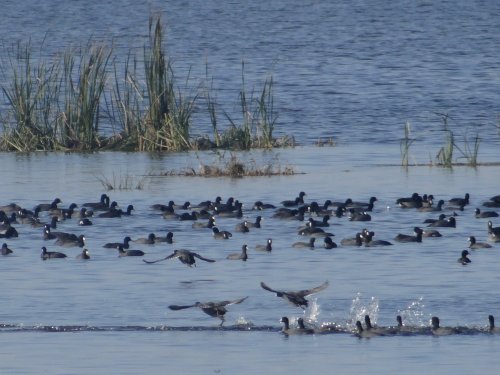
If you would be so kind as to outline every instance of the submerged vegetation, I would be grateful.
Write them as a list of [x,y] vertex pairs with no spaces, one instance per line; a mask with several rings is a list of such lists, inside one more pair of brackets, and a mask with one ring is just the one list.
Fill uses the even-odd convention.
[[[0,120],[3,128],[0,137],[0,151],[70,150],[79,151],[110,150],[145,151],[177,151],[219,148],[237,150],[247,150],[253,148],[267,148],[294,145],[294,138],[274,139],[273,134],[278,116],[274,108],[274,82],[272,77],[267,78],[259,92],[246,92],[245,84],[244,62],[242,65],[242,88],[239,95],[242,122],[237,121],[224,110],[220,116],[215,94],[212,86],[203,88],[202,83],[191,87],[189,74],[181,88],[174,73],[171,61],[164,47],[164,31],[160,17],[150,17],[148,38],[142,59],[130,55],[123,64],[112,58],[112,50],[100,45],[89,45],[78,50],[70,49],[49,59],[35,59],[29,44],[16,44],[7,53],[7,61],[2,63],[5,84],[1,88],[9,107],[1,115]],[[213,139],[208,136],[192,138],[191,133],[193,112],[199,107],[207,108]],[[225,117],[228,123],[227,129],[219,129],[218,117]],[[199,105],[202,100],[206,106]],[[108,126],[102,127],[103,121]]]

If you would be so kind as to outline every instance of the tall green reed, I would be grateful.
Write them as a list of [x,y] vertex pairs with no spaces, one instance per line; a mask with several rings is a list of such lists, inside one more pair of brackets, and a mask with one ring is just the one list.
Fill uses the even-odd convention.
[[111,50],[107,50],[104,46],[91,46],[80,54],[76,54],[71,51],[65,53],[63,59],[63,85],[64,98],[62,108],[56,122],[56,131],[63,145],[70,149],[92,150],[98,148],[101,142],[99,135],[99,118],[101,103],[101,98],[104,92],[107,79],[107,70],[111,55]]
[[[34,61],[30,44],[24,44],[18,43],[8,52],[7,63],[11,70],[12,79],[10,83],[1,88],[10,106],[11,117],[3,121],[2,148],[6,150],[25,151],[52,149],[56,148],[57,141],[54,137],[53,130],[53,119],[56,111],[55,104],[60,91],[59,80],[59,66],[57,62],[50,64],[41,59]],[[4,76],[8,73],[3,71]]]

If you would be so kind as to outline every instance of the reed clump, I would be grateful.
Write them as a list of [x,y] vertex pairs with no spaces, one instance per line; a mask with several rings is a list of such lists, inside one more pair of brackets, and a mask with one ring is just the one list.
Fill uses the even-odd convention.
[[[245,85],[244,63],[242,63],[242,88],[239,95],[241,122],[218,107],[212,84],[202,95],[201,84],[192,84],[188,73],[184,85],[179,85],[165,47],[164,29],[160,17],[151,16],[149,20],[149,36],[140,59],[130,54],[124,63],[120,65],[112,56],[113,48],[88,43],[86,47],[78,49],[70,48],[61,54],[48,58],[34,57],[29,43],[24,45],[16,44],[8,54],[8,64],[3,64],[4,82],[2,92],[8,104],[0,119],[3,130],[0,134],[0,151],[68,150],[81,151],[108,150],[146,151],[179,151],[205,149],[221,149],[244,150],[259,148],[283,147],[294,145],[293,137],[274,138],[273,134],[278,118],[274,105],[274,82],[272,77],[267,78],[261,90],[255,96],[253,90],[248,94]],[[201,99],[206,101],[213,139],[207,136],[191,137],[193,116]],[[228,121],[222,130],[219,121],[221,117]]]

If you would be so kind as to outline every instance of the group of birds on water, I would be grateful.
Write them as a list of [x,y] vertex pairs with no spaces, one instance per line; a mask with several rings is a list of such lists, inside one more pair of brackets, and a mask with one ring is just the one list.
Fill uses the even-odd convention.
[[[329,221],[333,216],[338,218],[347,217],[351,221],[371,221],[371,213],[378,198],[372,196],[368,202],[355,202],[349,198],[342,202],[327,200],[322,204],[304,201],[305,193],[301,191],[295,199],[282,201],[279,206],[258,201],[252,205],[252,213],[270,209],[272,218],[284,220],[296,220],[303,224],[298,229],[297,234],[310,238],[305,242],[300,241],[292,244],[293,248],[315,249],[317,239],[322,238],[324,249],[333,249],[339,246],[392,246],[390,241],[374,239],[375,233],[367,229],[358,232],[354,237],[342,239],[339,245],[332,240],[334,234],[328,231]],[[24,224],[41,229],[44,240],[54,240],[54,244],[63,247],[78,247],[83,250],[75,258],[89,260],[91,255],[85,245],[85,236],[56,230],[59,222],[77,217],[78,226],[92,226],[94,219],[118,218],[131,216],[135,206],[129,204],[126,210],[122,210],[115,201],[111,202],[108,194],[102,194],[98,202],[83,203],[78,211],[78,204],[73,203],[67,208],[60,208],[61,201],[58,197],[50,203],[37,204],[33,209],[23,208],[14,202],[0,207],[0,238],[8,239],[18,237],[17,224]],[[171,201],[167,204],[155,204],[150,207],[165,219],[192,222],[191,228],[210,229],[215,239],[226,240],[232,238],[232,232],[218,229],[215,222],[221,218],[234,218],[243,220],[234,227],[235,232],[247,233],[254,228],[261,228],[262,216],[257,214],[254,221],[244,220],[243,204],[231,197],[225,202],[219,196],[213,201],[205,201],[195,205],[188,202],[178,205]],[[468,193],[462,198],[453,198],[445,201],[441,199],[435,205],[433,195],[415,193],[410,196],[397,199],[396,204],[403,209],[415,209],[419,211],[440,213],[439,218],[425,220],[426,228],[414,227],[414,234],[397,234],[393,241],[420,243],[423,237],[440,237],[441,233],[435,228],[446,227],[456,228],[456,211],[461,212],[468,206],[470,197]],[[123,241],[105,243],[103,247],[117,250],[120,257],[145,256],[145,251],[130,249],[130,243],[150,245],[160,243],[173,243],[173,232],[169,232],[164,236],[151,233],[145,238],[133,239],[126,235]],[[428,332],[428,328],[404,326],[401,316],[397,317],[397,325],[393,327],[373,327],[367,314],[364,328],[360,321],[356,321],[355,334],[362,337],[403,333],[414,333]],[[308,289],[293,291],[275,289],[261,281],[261,288],[304,310],[308,307],[307,296],[320,292],[328,286],[328,280],[321,285]],[[227,306],[244,302],[248,297],[238,299],[214,302],[197,302],[186,305],[169,305],[170,309],[174,311],[197,307],[210,316],[220,319],[224,323]],[[500,242],[500,227],[494,227],[491,219],[499,216],[497,212],[487,210],[491,208],[500,208],[500,194],[481,204],[486,210],[475,209],[474,218],[488,218],[487,233],[491,243]],[[342,332],[346,330],[334,324],[320,327],[306,327],[303,318],[297,319],[297,327],[291,328],[289,317],[282,317],[282,331],[285,335],[336,332]],[[143,259],[144,263],[151,264],[175,258],[189,267],[196,266],[196,259],[212,263],[216,261],[187,249],[175,249],[171,254],[156,260]],[[462,252],[457,261],[463,265],[471,263],[468,250],[493,247],[490,243],[479,242],[472,235],[468,237],[469,247]],[[433,317],[430,329],[433,334],[440,335],[465,332],[457,328],[440,328],[438,317]],[[62,252],[49,250],[43,245],[40,258],[44,260],[68,257]],[[248,261],[248,244],[243,244],[240,253],[231,253],[225,259]],[[272,238],[268,238],[265,244],[255,245],[257,251],[272,252]],[[6,243],[2,243],[1,254],[7,256],[13,252]],[[490,314],[488,332],[495,332],[494,319]],[[445,207],[451,214],[445,215]]]

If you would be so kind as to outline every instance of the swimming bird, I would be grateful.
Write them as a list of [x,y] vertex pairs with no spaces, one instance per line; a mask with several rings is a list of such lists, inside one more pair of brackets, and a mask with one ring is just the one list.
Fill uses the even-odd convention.
[[101,193],[100,201],[98,202],[89,202],[82,204],[82,207],[86,207],[91,208],[94,210],[104,210],[109,208],[110,206],[110,199],[108,195],[104,193],[102,195]]
[[215,218],[214,216],[210,216],[206,222],[196,221],[192,223],[192,228],[213,228],[215,225]]
[[90,219],[86,218],[82,218],[78,221],[78,225],[81,226],[89,226],[93,225],[92,221]]
[[220,209],[216,207],[214,211],[214,213],[217,217],[230,218],[242,218],[243,216],[242,207],[242,203],[238,203],[237,209],[234,211],[220,211]]
[[122,215],[126,216],[130,216],[132,215],[132,211],[136,210],[135,209],[133,205],[131,204],[130,203],[127,207],[127,209],[123,212],[122,210]]
[[221,322],[220,326],[222,326],[225,320],[224,316],[227,312],[226,306],[235,304],[239,304],[246,300],[249,297],[245,297],[236,300],[228,301],[212,302],[208,302],[200,303],[202,302],[197,302],[192,305],[171,305],[167,307],[172,310],[176,311],[189,308],[196,307],[200,308],[204,313],[212,317],[219,318]]
[[227,256],[226,259],[233,260],[240,260],[245,261],[248,259],[247,250],[248,252],[248,247],[245,243],[242,247],[241,253],[232,253]]
[[248,222],[246,221],[236,224],[235,229],[234,229],[236,232],[245,233],[249,232]]
[[261,201],[256,201],[251,209],[256,210],[272,209],[276,208],[274,205],[266,203],[264,203]]
[[423,221],[424,224],[429,224],[434,223],[440,220],[444,220],[446,217],[446,215],[444,214],[440,214],[438,218],[439,219],[434,219],[430,218]]
[[283,208],[279,208],[273,213],[272,218],[283,219],[288,219],[293,218],[299,214],[303,216],[305,212],[305,208],[301,208],[301,212],[297,209],[288,208],[282,207]]
[[391,242],[383,240],[374,240],[373,238],[376,232],[372,231],[365,231],[362,235],[364,246],[368,247],[381,246],[391,246],[392,244]]
[[173,200],[170,200],[168,204],[167,205],[163,204],[155,204],[151,205],[151,208],[155,210],[163,211],[167,211],[174,212],[174,206],[175,204]]
[[[359,208],[364,209],[368,211],[371,211],[371,208],[373,208],[374,203],[378,200],[377,199],[375,196],[371,196],[368,202],[350,201],[347,205],[348,208]],[[370,209],[367,208],[371,207]]]
[[23,209],[22,208],[22,207],[15,203],[11,203],[6,205],[0,206],[0,211],[4,211],[5,213],[9,214],[12,212],[17,212]]
[[87,207],[82,207],[79,212],[79,216],[81,219],[86,218],[92,217],[94,213],[92,210],[85,208]]
[[349,215],[348,217],[350,221],[371,221],[371,215],[364,211],[358,212],[351,209],[349,209]]
[[372,325],[370,316],[367,313],[364,317],[366,327],[366,331],[368,331],[374,334],[379,336],[383,336],[388,334],[390,333],[390,329],[382,327],[375,327]]
[[324,283],[314,288],[296,291],[285,291],[277,290],[273,289],[267,285],[263,282],[260,283],[261,287],[266,290],[275,293],[277,297],[282,298],[291,304],[295,306],[300,307],[305,310],[308,306],[308,302],[306,296],[320,292],[328,286],[328,281],[325,281]]
[[308,242],[296,242],[292,244],[292,247],[295,248],[305,248],[314,249],[315,237],[311,237]]
[[155,244],[156,236],[154,233],[150,233],[147,238],[139,238],[135,240],[132,241],[139,244],[146,244],[151,245]]
[[286,200],[279,202],[285,207],[290,207],[297,206],[301,204],[304,204],[304,199],[303,199],[306,194],[305,192],[301,191],[298,196],[293,200]]
[[477,249],[486,248],[490,248],[492,247],[490,244],[482,242],[476,242],[476,240],[475,236],[470,236],[468,237],[469,247],[471,249]]
[[485,207],[492,208],[500,208],[500,201],[497,200],[493,200],[494,197],[489,199],[491,200],[489,201],[484,202],[481,204]]
[[463,265],[465,265],[472,262],[471,261],[467,256],[469,255],[469,252],[466,250],[464,250],[461,252],[461,256],[457,261]]
[[343,246],[362,246],[363,242],[362,234],[361,232],[357,232],[354,238],[345,238],[341,240],[340,244]]
[[7,227],[0,229],[0,238],[9,238],[18,237],[18,233],[16,229],[9,224]]
[[308,209],[309,213],[317,215],[322,217],[333,214],[333,210],[328,208],[332,204],[331,200],[327,199],[321,207],[316,201],[312,202],[308,205]]
[[153,261],[142,260],[147,264],[151,264],[170,259],[177,258],[180,262],[189,266],[189,267],[196,266],[196,262],[195,258],[197,258],[204,261],[213,263],[216,260],[209,259],[189,250],[182,249],[176,250],[171,254],[164,258]]
[[493,242],[500,242],[500,227],[493,227],[493,225],[491,221],[488,221],[488,235],[489,239]]
[[499,215],[497,212],[493,211],[482,211],[478,208],[476,208],[475,211],[475,218],[485,218],[498,217]]
[[452,198],[448,200],[448,203],[454,205],[463,207],[464,206],[468,205],[469,203],[470,196],[469,193],[466,193],[464,197],[465,198]]
[[442,208],[445,202],[443,201],[445,200],[439,200],[437,205],[435,206],[431,205],[423,206],[417,209],[420,212],[435,212],[442,211]]
[[135,249],[124,250],[123,246],[120,243],[117,247],[119,253],[119,257],[132,256],[143,256],[146,254],[141,250],[133,250]]
[[415,334],[422,330],[421,328],[404,325],[403,322],[402,317],[398,314],[396,318],[397,322],[397,326],[393,328],[395,333],[406,334]]
[[254,222],[247,222],[247,226],[250,228],[261,228],[261,224],[262,220],[263,220],[261,216],[257,216]]
[[45,246],[43,247],[42,248],[42,252],[41,256],[42,260],[58,258],[66,258],[67,256],[67,255],[61,252],[49,251],[48,252]]
[[418,208],[422,207],[423,203],[422,204],[423,199],[422,198],[417,192],[413,193],[411,197],[406,197],[397,199],[396,202],[400,208]]
[[176,215],[176,216],[180,221],[197,220],[198,218],[198,214],[196,211],[192,211],[191,213],[186,212]]
[[337,244],[331,239],[332,238],[328,236],[324,238],[324,248],[327,249],[337,248]]
[[298,318],[297,322],[298,326],[297,328],[291,328],[290,325],[289,318],[287,317],[282,317],[279,321],[283,323],[283,326],[281,332],[286,335],[295,335],[310,334],[314,334],[314,330],[309,328],[306,328],[304,324],[303,318]]
[[437,230],[432,229],[422,230],[422,237],[442,237],[442,234]]
[[213,236],[215,239],[229,239],[231,236],[232,238],[232,233],[229,232],[224,230],[222,231],[221,231],[216,227],[214,227],[212,228]]
[[255,250],[260,251],[264,251],[271,252],[272,250],[272,239],[270,238],[268,239],[267,240],[266,245],[258,244],[255,246]]
[[43,236],[45,240],[55,239],[60,240],[58,244],[59,245],[66,241],[69,243],[71,242],[75,243],[79,241],[79,237],[75,234],[66,232],[56,231],[51,231],[51,227],[50,226],[46,224],[44,228],[44,232]]
[[82,249],[85,245],[85,239],[84,235],[79,235],[78,237],[74,238],[62,237],[58,237],[56,241],[55,242],[56,245],[64,247],[82,247]]
[[422,238],[423,232],[421,228],[417,227],[414,228],[415,236],[404,234],[398,234],[394,239],[395,241],[400,242],[415,242],[420,243],[422,242]]
[[122,216],[123,215],[123,211],[121,209],[117,208],[117,204],[114,200],[111,204],[109,209],[103,212],[98,215],[99,218],[118,218]]
[[86,260],[90,259],[90,257],[88,249],[84,248],[81,253],[76,256],[76,259]]
[[51,209],[56,209],[58,204],[62,202],[59,198],[55,198],[51,203],[41,203],[34,207],[34,209],[38,209],[37,208],[41,211],[48,211]]
[[124,237],[123,243],[117,242],[109,242],[102,246],[105,248],[111,248],[116,249],[120,244],[123,248],[124,249],[128,249],[130,245],[129,246],[129,242],[133,241],[131,239],[129,236],[125,236],[127,237]]
[[306,226],[302,227],[298,230],[298,234],[304,236],[312,236],[319,237],[334,236],[334,234],[330,232],[325,232],[325,230],[321,228],[317,227],[314,226],[311,222],[307,222]]
[[164,242],[165,243],[171,244],[174,242],[173,239],[173,232],[168,232],[165,237],[161,236],[155,236],[155,244],[156,242],[160,243]]
[[8,247],[7,243],[3,243],[1,249],[1,254],[5,256],[6,255],[13,253],[13,251]]
[[495,324],[495,320],[492,314],[488,316],[489,323],[488,332],[493,333],[498,333],[500,332],[500,328],[496,327]]
[[450,216],[452,217],[448,217],[441,220],[438,220],[435,222],[428,224],[428,227],[451,227],[455,228],[456,226],[456,220],[454,216]]
[[66,208],[53,208],[48,210],[50,216],[56,216],[61,220],[69,219],[71,218],[73,214],[75,209],[78,207],[76,203],[71,203],[69,207],[65,209]]
[[363,329],[362,323],[358,320],[357,322],[356,320],[356,332],[354,333],[355,335],[356,336],[360,338],[370,338],[378,336],[380,336],[381,335],[373,331]]
[[326,216],[323,216],[322,220],[316,220],[313,218],[309,218],[309,222],[311,227],[329,227],[330,225],[328,222],[330,218],[330,216],[328,215],[324,215]]
[[434,316],[431,319],[431,331],[433,335],[440,336],[452,335],[453,334],[460,333],[456,329],[449,327],[440,327],[440,321],[438,317]]

